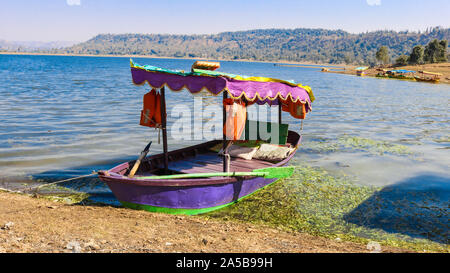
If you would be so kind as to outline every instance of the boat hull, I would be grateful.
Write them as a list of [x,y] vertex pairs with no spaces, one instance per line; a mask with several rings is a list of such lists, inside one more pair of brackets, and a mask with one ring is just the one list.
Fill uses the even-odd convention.
[[153,212],[160,212],[172,214],[177,214],[194,215],[204,213],[222,208],[235,203],[270,184],[274,183],[278,179],[267,179],[260,177],[249,179],[243,179],[237,182],[221,184],[197,186],[178,186],[180,187],[166,186],[143,186],[123,183],[119,181],[112,181],[106,182],[108,186],[123,206],[128,208],[145,210]]
[[416,76],[415,80],[421,82],[435,83],[439,83],[440,80],[438,79],[425,79],[417,77]]
[[[107,171],[99,171],[99,178],[106,183],[116,197],[124,207],[164,213],[194,215],[216,210],[235,203],[255,192],[277,181],[277,179],[247,176],[243,177],[217,177],[182,179],[148,179],[130,178],[127,174],[135,162],[125,162]],[[169,152],[169,171],[176,171],[182,173],[204,173],[213,170],[222,171],[223,165],[222,159],[218,157],[217,152],[212,152],[208,149],[222,141],[213,141]],[[271,163],[263,161],[238,159],[231,159],[230,171],[249,171],[262,168],[286,166],[295,153],[296,149],[288,157],[277,163]],[[163,153],[146,158],[142,163],[137,176],[159,175],[153,171],[161,169]],[[301,136],[289,130],[287,143],[297,148],[301,140]]]

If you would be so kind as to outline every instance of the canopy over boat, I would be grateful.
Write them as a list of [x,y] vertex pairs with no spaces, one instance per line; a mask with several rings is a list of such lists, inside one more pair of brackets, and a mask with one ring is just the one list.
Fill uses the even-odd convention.
[[364,71],[368,69],[370,67],[358,67],[354,69],[357,71]]
[[243,98],[250,102],[256,102],[260,104],[278,105],[278,99],[284,100],[289,100],[295,103],[300,102],[306,105],[306,111],[311,110],[311,104],[314,100],[314,96],[311,88],[291,81],[262,77],[243,76],[208,70],[194,69],[190,72],[185,72],[181,70],[170,70],[148,65],[142,66],[130,60],[131,71],[134,84],[141,85],[147,83],[153,88],[161,88],[165,86],[174,91],[179,91],[185,88],[193,94],[198,93],[205,90],[215,95],[217,95],[224,91],[226,91],[230,97],[236,100]]

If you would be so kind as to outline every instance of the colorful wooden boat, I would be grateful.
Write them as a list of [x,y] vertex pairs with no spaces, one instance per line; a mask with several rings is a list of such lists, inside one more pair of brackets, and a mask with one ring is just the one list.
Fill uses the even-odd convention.
[[[189,72],[168,70],[151,66],[139,66],[131,61],[131,70],[134,83],[140,85],[146,82],[153,88],[158,88],[161,92],[161,101],[163,141],[163,153],[149,156],[142,159],[136,173],[131,176],[130,172],[137,161],[125,162],[107,171],[102,171],[98,173],[100,179],[105,182],[124,207],[164,213],[193,215],[216,210],[237,202],[243,198],[274,182],[278,179],[252,176],[226,176],[191,178],[163,179],[157,178],[173,174],[185,174],[248,172],[256,169],[267,168],[275,168],[286,165],[294,155],[301,141],[301,135],[293,131],[288,131],[286,142],[296,149],[286,157],[275,162],[254,159],[248,160],[220,155],[211,148],[221,145],[226,152],[229,141],[225,134],[223,139],[210,141],[200,144],[169,152],[167,146],[165,91],[165,86],[175,91],[186,88],[192,93],[197,93],[205,89],[214,95],[222,94],[225,99],[229,97],[236,100],[244,98],[246,103],[268,104],[272,106],[278,106],[279,124],[281,124],[281,113],[290,108],[282,103],[291,103],[304,105],[308,113],[311,109],[311,103],[314,99],[313,94],[310,88],[293,82],[261,77],[249,77],[210,71],[206,71],[193,69]],[[224,109],[223,115],[225,122],[226,114]]]
[[417,77],[416,75],[415,80],[421,82],[435,83],[439,83],[440,81],[440,79],[426,78],[422,78],[418,76]]
[[397,79],[402,80],[406,80],[415,81],[414,73],[416,73],[416,71],[400,69],[396,70],[383,70],[375,76],[377,77],[384,78]]
[[421,76],[415,76],[415,79],[416,81],[434,83],[439,83],[440,81],[440,76],[442,76],[442,74],[441,73],[437,73],[425,71],[419,71],[420,75]]
[[359,76],[365,76],[366,74],[365,70],[366,71],[369,67],[358,67],[354,70],[356,70],[356,75]]

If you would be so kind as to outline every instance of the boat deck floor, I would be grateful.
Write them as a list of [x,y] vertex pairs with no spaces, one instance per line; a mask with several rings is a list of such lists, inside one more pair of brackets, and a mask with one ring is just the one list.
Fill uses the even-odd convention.
[[[176,172],[183,173],[194,173],[217,172],[223,172],[223,158],[215,152],[208,152],[199,154],[194,157],[184,158],[186,159],[175,161],[169,161],[168,169]],[[255,169],[265,168],[273,166],[275,164],[268,162],[254,159],[250,160],[247,160],[239,158],[233,158],[232,156],[230,166],[230,172],[244,172],[251,171]],[[144,172],[139,175],[148,175],[150,174]]]

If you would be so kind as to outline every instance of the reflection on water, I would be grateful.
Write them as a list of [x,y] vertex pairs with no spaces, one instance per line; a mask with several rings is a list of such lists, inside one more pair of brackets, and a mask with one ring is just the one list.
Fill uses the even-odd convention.
[[[29,182],[28,175],[47,181],[85,174],[94,170],[110,168],[116,164],[137,157],[148,141],[157,139],[157,131],[139,125],[142,97],[149,88],[132,85],[128,58],[71,57],[53,56],[16,56],[0,55],[0,167],[2,187],[14,187],[13,182]],[[221,71],[247,75],[259,75],[296,81],[311,86],[317,99],[313,104],[313,110],[305,122],[303,133],[304,145],[296,155],[297,159],[314,166],[321,167],[332,173],[344,172],[358,183],[396,189],[413,177],[421,177],[413,182],[427,195],[433,196],[433,182],[437,176],[445,186],[449,183],[449,114],[450,86],[445,84],[433,85],[423,83],[365,78],[319,72],[311,68],[275,66],[269,63],[221,62]],[[192,60],[154,59],[136,59],[137,63],[154,65],[173,69],[189,69]],[[167,92],[168,113],[174,105],[183,104],[193,108],[193,98],[186,91],[176,92]],[[169,139],[169,149],[175,149],[201,142],[197,140],[180,142]],[[290,125],[291,130],[300,131],[300,123],[285,114],[283,120]],[[204,94],[203,107],[220,102],[220,98]],[[88,191],[104,196],[110,192],[101,184]],[[448,194],[438,200],[447,213],[442,216],[448,221]],[[162,152],[162,145],[154,141],[150,153]],[[364,203],[358,209],[348,215],[349,222],[353,213],[363,212],[366,207]],[[375,198],[390,199],[399,197],[387,195],[383,192]],[[379,221],[376,216],[366,224],[371,225]]]

